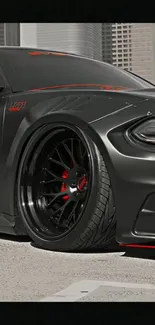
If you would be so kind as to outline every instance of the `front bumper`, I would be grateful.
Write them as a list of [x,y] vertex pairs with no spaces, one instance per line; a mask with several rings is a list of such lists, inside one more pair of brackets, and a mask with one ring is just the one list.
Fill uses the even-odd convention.
[[142,109],[140,114],[132,109],[128,114],[128,122],[126,112],[114,114],[116,116],[109,116],[91,124],[93,128],[99,136],[102,142],[98,142],[98,145],[104,158],[110,175],[112,188],[114,196],[116,211],[117,226],[116,233],[116,240],[121,244],[126,244],[147,243],[155,241],[155,151],[153,152],[134,146],[125,139],[124,134],[125,128],[138,120],[146,118],[145,110]]

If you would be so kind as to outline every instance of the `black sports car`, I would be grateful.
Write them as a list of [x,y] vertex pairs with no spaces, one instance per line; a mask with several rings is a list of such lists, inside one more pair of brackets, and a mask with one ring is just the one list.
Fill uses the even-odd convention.
[[6,47],[0,47],[0,121],[1,125],[0,146],[0,232],[17,235],[29,235],[36,245],[44,248],[63,251],[75,251],[111,247],[116,243],[134,245],[139,244],[144,245],[155,241],[155,89],[154,85],[135,75],[105,63],[70,54],[37,49]]

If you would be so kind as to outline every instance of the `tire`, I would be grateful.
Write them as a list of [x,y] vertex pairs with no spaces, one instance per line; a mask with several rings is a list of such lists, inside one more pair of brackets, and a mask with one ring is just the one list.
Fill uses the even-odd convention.
[[[94,250],[103,248],[108,249],[115,246],[115,241],[116,223],[114,202],[109,175],[103,157],[94,143],[83,131],[73,126],[60,124],[62,125],[53,125],[49,128],[45,127],[42,131],[36,133],[27,144],[21,159],[18,171],[17,184],[17,208],[25,226],[27,233],[38,247],[58,251],[73,251]],[[67,166],[67,170],[60,174],[59,168],[63,168]],[[78,176],[75,182],[75,169]],[[68,163],[71,157],[74,161],[72,165],[72,161]],[[49,164],[53,164],[51,168],[49,173]],[[74,178],[75,183],[70,184]],[[50,190],[47,189],[50,183]],[[60,161],[56,157],[59,155]]]

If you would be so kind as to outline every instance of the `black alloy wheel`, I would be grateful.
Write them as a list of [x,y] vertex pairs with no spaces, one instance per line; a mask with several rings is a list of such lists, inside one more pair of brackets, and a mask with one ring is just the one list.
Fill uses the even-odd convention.
[[73,130],[60,127],[47,134],[39,143],[35,152],[32,152],[29,158],[27,157],[23,170],[21,191],[22,197],[22,204],[29,214],[33,216],[32,220],[38,232],[43,232],[45,237],[54,236],[60,236],[71,229],[74,226],[81,216],[87,202],[88,195],[91,184],[91,165],[88,150],[81,138]]
[[[110,180],[103,159],[94,143],[83,131],[74,126],[58,124],[46,128],[41,132],[37,132],[29,141],[25,149],[19,166],[17,184],[17,195],[18,209],[27,231],[30,236],[38,246],[49,249],[64,251],[80,250],[90,248],[95,248],[105,246],[111,242],[115,235],[115,222],[113,206],[113,198],[110,186]],[[104,237],[104,227],[106,232]]]

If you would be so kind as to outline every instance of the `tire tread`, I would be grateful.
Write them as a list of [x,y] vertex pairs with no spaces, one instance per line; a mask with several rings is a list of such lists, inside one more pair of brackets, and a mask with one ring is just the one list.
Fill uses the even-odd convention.
[[110,180],[107,169],[104,162],[103,158],[99,152],[99,157],[101,165],[101,175],[98,193],[97,194],[97,200],[95,210],[89,222],[88,226],[81,235],[76,242],[74,242],[72,246],[72,250],[95,249],[99,249],[103,248],[107,249],[115,248],[117,245],[115,240],[116,226],[115,210],[112,191],[110,184]]

